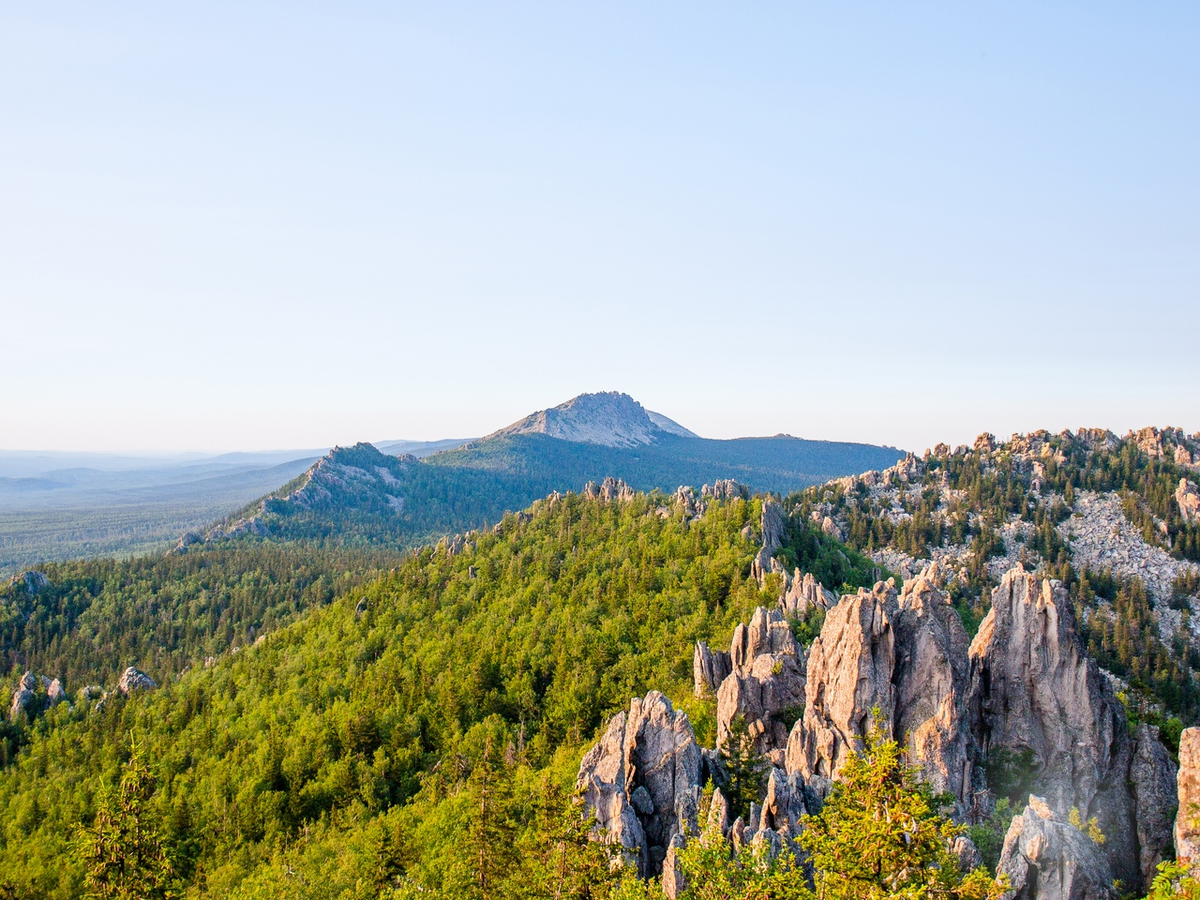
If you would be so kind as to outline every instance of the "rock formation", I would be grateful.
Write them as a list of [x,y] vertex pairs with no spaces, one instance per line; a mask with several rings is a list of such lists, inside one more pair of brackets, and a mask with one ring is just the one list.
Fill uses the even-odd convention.
[[732,670],[731,656],[728,652],[711,650],[705,641],[699,641],[695,646],[693,666],[694,693],[696,697],[715,695],[724,680],[728,677]]
[[1134,747],[1127,782],[1132,792],[1134,804],[1133,813],[1138,844],[1139,862],[1144,887],[1148,888],[1158,866],[1167,856],[1172,844],[1174,817],[1176,802],[1177,767],[1159,739],[1157,727],[1143,723],[1138,726],[1134,739]]
[[789,582],[780,601],[781,608],[787,616],[804,617],[810,608],[828,609],[836,604],[838,598],[834,593],[823,588],[811,573],[802,574],[798,567]]
[[877,707],[889,727],[896,707],[892,679],[895,666],[895,638],[889,613],[896,605],[894,589],[880,583],[872,594],[861,589],[857,595],[847,595],[828,612],[821,633],[810,649],[807,668],[806,704],[803,719],[795,724],[788,741],[786,759],[787,773],[799,774],[818,793],[824,796],[849,752],[861,748],[861,737],[870,731],[872,711]]
[[1114,877],[1105,855],[1089,837],[1065,822],[1059,820],[1044,800],[1032,795],[1025,813],[1013,819],[1005,839],[996,874],[1008,876],[1010,889],[1003,900],[1115,900]]
[[718,748],[724,746],[733,720],[739,716],[744,720],[758,752],[782,763],[790,725],[781,718],[798,709],[804,701],[805,681],[803,657],[787,622],[779,611],[758,607],[747,625],[739,624],[735,630],[729,655],[731,672],[721,683],[717,693]]
[[29,595],[35,596],[50,585],[49,579],[43,572],[35,570],[30,570],[21,573],[13,577],[10,581],[10,585],[22,584]]
[[138,691],[155,689],[158,685],[148,675],[131,666],[122,673],[117,685],[116,690],[127,697]]
[[660,874],[673,838],[695,828],[702,773],[702,755],[685,712],[677,712],[662,694],[653,690],[643,699],[633,698],[628,713],[620,713],[611,720],[601,741],[584,756],[576,783],[588,807],[595,812],[598,826],[606,831],[609,840],[622,846],[637,863],[639,874],[646,878]]
[[1177,860],[1190,868],[1193,876],[1200,877],[1200,728],[1193,727],[1183,730],[1180,741],[1177,798],[1177,811],[1174,830],[1174,840]]
[[1181,516],[1185,523],[1200,522],[1200,490],[1186,478],[1180,480],[1180,483],[1175,493],[1175,499],[1180,511]]
[[1153,733],[1140,732],[1141,749],[1130,739],[1124,710],[1093,660],[1085,656],[1077,634],[1071,601],[1060,583],[1048,580],[1040,582],[1019,566],[1006,574],[992,596],[992,607],[970,648],[975,736],[982,754],[995,765],[1028,760],[1035,783],[1058,818],[1065,819],[1073,807],[1086,819],[1096,816],[1108,839],[1105,848],[1117,878],[1136,891],[1154,874],[1147,861],[1160,858],[1170,842],[1160,823],[1136,817],[1140,793],[1145,795],[1142,806],[1161,796],[1170,774]]
[[9,710],[9,721],[16,721],[20,716],[25,715],[29,706],[35,698],[39,684],[37,678],[30,672],[26,671],[20,679],[17,686],[12,695]]
[[966,812],[972,788],[973,761],[971,757],[969,639],[959,617],[940,587],[940,572],[935,562],[916,579],[905,583],[893,622],[895,638],[895,708],[893,732],[896,739],[907,746],[910,760],[919,767],[922,777],[938,792],[949,792],[955,796],[959,814]]

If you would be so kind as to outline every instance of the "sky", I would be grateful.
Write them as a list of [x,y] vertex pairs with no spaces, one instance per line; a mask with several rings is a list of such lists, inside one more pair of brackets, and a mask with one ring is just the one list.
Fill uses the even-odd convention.
[[105,451],[229,451],[480,435],[584,391],[621,390],[708,438],[775,433],[913,448],[1042,428],[1177,426],[1200,431],[1200,6],[1186,3],[373,4],[374,3],[0,3],[0,448]]

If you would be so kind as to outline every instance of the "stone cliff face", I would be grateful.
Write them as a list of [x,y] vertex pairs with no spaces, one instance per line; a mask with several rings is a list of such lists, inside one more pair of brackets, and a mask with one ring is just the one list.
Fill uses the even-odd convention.
[[896,610],[895,588],[880,584],[872,594],[861,589],[857,595],[847,596],[828,612],[821,633],[810,648],[807,673],[806,702],[803,718],[795,725],[789,738],[786,755],[787,772],[799,774],[823,797],[850,752],[861,748],[861,738],[869,732],[873,709],[878,709],[886,726],[891,723],[896,703],[892,679],[895,666],[895,636],[889,612]]
[[[934,789],[954,796],[956,818],[963,822],[987,809],[987,772],[1022,766],[1041,798],[1014,821],[1005,844],[1003,864],[1013,883],[1012,898],[1110,898],[1115,877],[1131,892],[1144,889],[1171,846],[1176,771],[1154,728],[1143,724],[1133,733],[1106,677],[1084,653],[1067,596],[1057,582],[1039,580],[1019,566],[1004,575],[974,642],[970,642],[943,586],[941,569],[934,563],[898,592],[890,582],[844,597],[827,612],[823,627],[805,659],[779,610],[757,609],[750,622],[737,628],[729,653],[697,644],[693,668],[697,695],[717,693],[719,744],[735,715],[744,716],[761,751],[774,763],[765,780],[766,793],[745,818],[729,824],[724,804],[713,805],[734,844],[761,841],[774,853],[800,832],[802,815],[827,795],[849,753],[860,748],[877,709],[883,732],[906,746],[909,760]],[[686,739],[664,699],[650,695],[613,720],[602,742],[585,759],[579,778],[601,824],[624,846],[635,847],[644,833],[643,871],[657,872],[673,841],[680,846],[705,774],[714,773],[686,727]],[[1200,858],[1200,730],[1188,730],[1180,750],[1179,807],[1195,811],[1174,825],[1180,859]],[[641,797],[637,777],[651,759],[671,760],[671,789],[661,784]],[[783,742],[778,714],[802,691],[804,712]],[[1100,846],[1068,823],[1074,809],[1085,821],[1095,816],[1107,840]],[[963,842],[962,857],[974,860],[974,848]],[[644,707],[660,710],[647,718]]]
[[1177,810],[1174,831],[1174,840],[1177,860],[1189,868],[1194,877],[1200,877],[1200,728],[1189,728],[1184,730],[1181,736],[1179,751],[1179,767],[1177,789]]
[[1153,864],[1162,859],[1171,839],[1162,817],[1147,813],[1174,775],[1170,760],[1152,732],[1143,729],[1135,742],[1130,736],[1124,710],[1095,663],[1084,655],[1069,599],[1059,582],[1039,581],[1019,567],[1007,573],[992,596],[992,607],[970,648],[974,731],[981,755],[995,765],[1021,765],[1027,759],[1039,791],[1060,820],[1076,808],[1085,820],[1095,816],[1108,839],[1104,847],[1116,876],[1127,886],[1141,886],[1153,877]]
[[959,815],[965,814],[970,804],[973,784],[972,736],[970,732],[970,675],[968,657],[968,637],[958,615],[941,587],[941,573],[935,564],[915,580],[906,583],[893,619],[896,645],[894,737],[907,745],[910,759],[919,767],[922,776],[937,792],[949,792],[956,798]]
[[654,690],[643,699],[633,698],[629,711],[614,716],[600,742],[588,752],[581,764],[576,784],[589,808],[595,811],[598,826],[607,832],[609,840],[622,846],[637,863],[639,873],[645,878],[660,874],[673,838],[695,827],[703,765],[701,752],[686,714],[675,710],[668,699]]

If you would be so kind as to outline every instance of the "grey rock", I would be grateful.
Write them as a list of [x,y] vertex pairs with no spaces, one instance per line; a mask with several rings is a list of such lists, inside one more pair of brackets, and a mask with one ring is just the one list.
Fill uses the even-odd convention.
[[1186,523],[1190,523],[1200,521],[1200,490],[1185,477],[1180,482],[1175,494],[1175,499],[1180,511],[1181,516]]
[[892,677],[895,667],[895,637],[889,611],[895,612],[895,593],[882,583],[871,594],[861,589],[857,595],[847,595],[827,613],[821,632],[810,649],[807,664],[806,703],[803,718],[797,722],[789,736],[786,753],[786,772],[800,775],[814,793],[824,797],[850,751],[861,749],[861,739],[870,731],[873,708],[881,710],[884,728],[890,731],[896,705]]
[[156,682],[147,675],[134,667],[130,666],[124,672],[119,679],[116,690],[127,697],[138,691],[151,690],[157,688]]
[[827,610],[837,602],[837,595],[823,588],[811,573],[802,574],[800,570],[796,569],[780,602],[781,607],[788,616],[804,617],[809,609],[815,607]]
[[982,866],[984,862],[981,854],[971,839],[963,834],[955,839],[952,849],[958,858],[961,872],[966,873]]
[[1014,818],[1006,835],[997,871],[997,875],[1008,875],[1010,888],[1003,900],[1116,900],[1117,895],[1113,887],[1114,876],[1105,855],[1090,838],[1067,823],[1059,821],[1046,803],[1031,795],[1029,806],[1022,815]]
[[635,861],[642,878],[659,875],[673,837],[695,829],[702,770],[702,756],[686,714],[675,711],[669,700],[655,690],[643,698],[634,698],[628,712],[619,713],[610,722],[601,741],[586,754],[580,766],[577,785],[587,806],[595,813],[598,827],[607,834],[607,839],[622,846]]
[[730,654],[724,651],[712,651],[706,642],[701,641],[696,644],[693,661],[694,694],[698,697],[715,695],[723,681],[728,677],[732,670]]
[[1142,723],[1137,727],[1128,781],[1134,797],[1134,818],[1138,842],[1139,860],[1144,886],[1153,880],[1158,864],[1170,855],[1173,839],[1173,813],[1177,803],[1177,767],[1159,739],[1157,727]]
[[801,831],[800,820],[808,812],[804,798],[804,784],[797,774],[788,775],[783,769],[773,767],[768,773],[766,791],[757,822],[757,831],[761,833],[769,830],[791,839],[798,837]]
[[21,573],[13,577],[10,581],[10,585],[22,585],[28,594],[35,596],[50,586],[49,578],[42,571],[30,570]]
[[1117,878],[1136,891],[1143,883],[1134,817],[1134,802],[1127,783],[1134,753],[1123,708],[1095,663],[1083,653],[1069,597],[1059,581],[1039,581],[1019,565],[1007,573],[992,595],[992,607],[970,647],[974,722],[982,753],[995,760],[1000,753],[1031,754],[1038,788],[1060,819],[1076,807],[1085,820],[1095,815],[1108,839],[1106,849]]
[[907,746],[909,759],[919,768],[922,778],[938,792],[950,792],[957,800],[957,811],[961,816],[969,805],[972,786],[970,671],[968,656],[969,638],[947,595],[939,589],[940,573],[936,562],[915,579],[905,583],[893,621],[895,637],[895,702],[894,737]]
[[804,700],[805,682],[803,657],[788,624],[779,611],[758,607],[748,624],[739,624],[735,630],[729,655],[732,672],[722,681],[717,693],[717,747],[725,747],[733,720],[739,716],[743,718],[754,741],[756,751],[767,756],[777,752],[781,757],[788,741],[788,726],[778,716],[801,706]]
[[704,485],[701,490],[702,499],[710,498],[723,501],[737,499],[749,499],[749,488],[730,479],[722,479],[717,481],[712,485]]
[[47,687],[47,698],[51,706],[68,700],[68,696],[58,678],[52,679]]

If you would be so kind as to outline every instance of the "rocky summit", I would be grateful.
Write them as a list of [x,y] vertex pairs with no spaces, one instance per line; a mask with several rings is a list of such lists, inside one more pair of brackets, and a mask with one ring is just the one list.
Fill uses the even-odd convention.
[[627,448],[653,443],[664,435],[694,438],[698,436],[662,414],[649,411],[627,394],[617,392],[582,394],[555,407],[536,412],[492,434],[490,438],[523,434],[543,434],[564,440],[612,447]]

